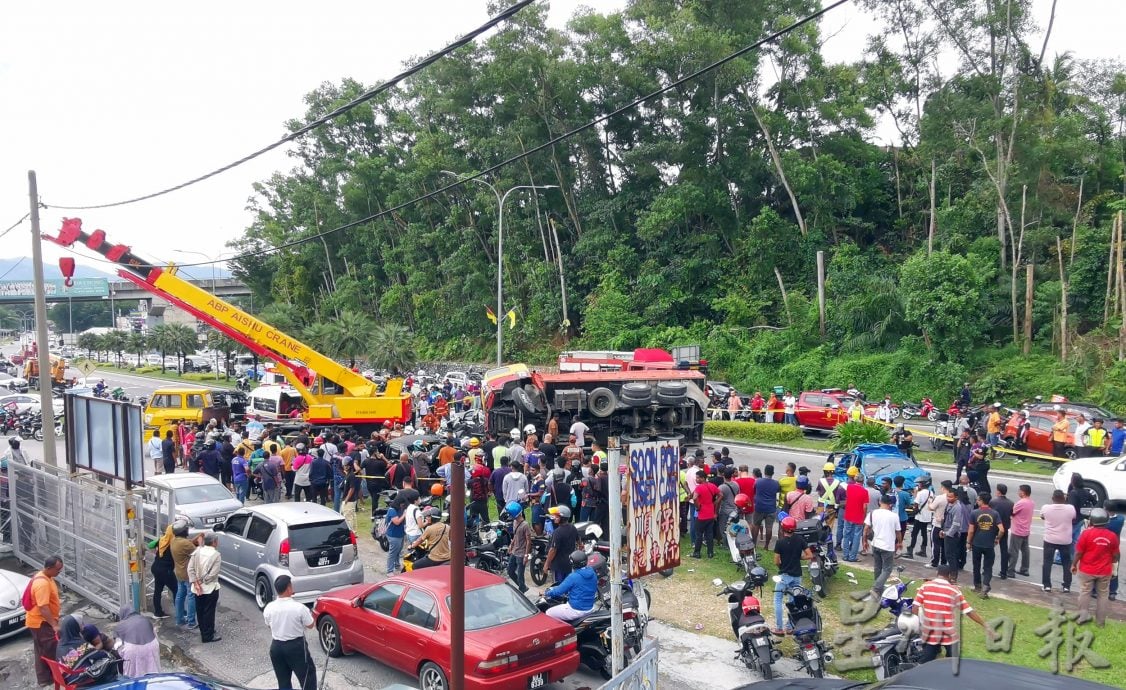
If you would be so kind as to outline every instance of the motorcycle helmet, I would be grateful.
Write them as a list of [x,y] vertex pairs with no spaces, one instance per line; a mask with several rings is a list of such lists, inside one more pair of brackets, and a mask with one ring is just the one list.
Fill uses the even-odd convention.
[[792,532],[796,529],[797,525],[797,520],[791,516],[787,516],[781,520],[781,527],[784,531],[788,532]]
[[383,422],[382,427],[386,429],[390,429],[394,426],[391,424],[393,423],[388,420],[387,420]]
[[756,566],[751,570],[750,575],[751,580],[754,585],[760,586],[766,583],[769,578],[767,571],[761,566]]
[[517,428],[512,428],[509,433],[510,438],[514,441],[520,441],[520,430]]
[[1096,507],[1091,509],[1088,520],[1091,526],[1106,526],[1109,521],[1109,514],[1104,508]]
[[509,517],[514,518],[523,513],[523,505],[516,501],[511,501],[505,505],[505,511]]
[[527,435],[536,434],[536,427],[532,424],[528,424],[523,427],[523,433]]
[[441,520],[442,516],[442,511],[437,508],[430,508],[425,511],[425,516],[432,522],[437,522]]
[[297,443],[295,447],[295,448],[299,453],[303,452],[307,449],[306,448],[305,444],[301,443]]
[[442,497],[445,493],[445,489],[442,483],[438,482],[432,484],[430,490],[430,495],[436,497]]
[[608,574],[608,562],[606,557],[598,551],[593,551],[588,553],[586,565],[590,567],[601,575]]
[[736,496],[734,501],[737,508],[741,509],[745,509],[751,504],[751,500],[749,496],[741,493]]
[[749,595],[743,597],[741,604],[743,614],[748,616],[760,614],[761,606],[759,599],[753,595],[747,594]]
[[469,447],[474,448],[479,447],[481,444],[480,439],[475,437],[469,439]]
[[1037,403],[1041,403],[1043,399],[1042,395],[1038,395],[1034,397],[1034,401]]
[[404,428],[403,433],[404,431],[404,435],[410,435],[415,433],[415,428],[409,425]]
[[190,523],[185,519],[181,518],[174,521],[171,526],[172,528],[173,535],[177,537],[187,537],[189,533]]
[[13,449],[19,449],[21,441],[19,437],[13,436],[8,439],[9,446]]
[[578,549],[570,553],[569,560],[573,570],[577,570],[586,566],[588,562],[588,556],[585,551]]
[[422,439],[416,439],[411,445],[411,449],[415,451],[426,451],[426,446]]
[[556,468],[552,470],[552,478],[554,482],[558,483],[564,481],[565,477],[565,471],[561,468]]
[[897,617],[897,626],[901,633],[908,637],[913,637],[921,634],[921,624],[918,616],[912,613],[904,612]]
[[801,490],[805,490],[810,488],[810,479],[806,476],[799,476],[796,480],[796,487]]
[[831,462],[826,462],[823,467],[823,472],[835,472],[835,464]]
[[904,424],[901,423],[896,426],[896,431],[900,433],[904,432],[905,429]]
[[565,521],[569,521],[572,515],[571,509],[566,506],[556,506],[548,510],[551,515],[556,516]]

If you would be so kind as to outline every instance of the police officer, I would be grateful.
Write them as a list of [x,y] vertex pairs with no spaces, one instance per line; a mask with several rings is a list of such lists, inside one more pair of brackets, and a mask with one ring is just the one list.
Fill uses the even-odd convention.
[[264,620],[271,630],[270,658],[277,681],[279,690],[292,690],[292,677],[296,676],[302,690],[316,690],[316,668],[310,656],[305,637],[305,629],[312,629],[315,623],[308,607],[293,600],[293,588],[290,576],[282,575],[275,579],[274,586],[278,598],[267,604],[263,612]]

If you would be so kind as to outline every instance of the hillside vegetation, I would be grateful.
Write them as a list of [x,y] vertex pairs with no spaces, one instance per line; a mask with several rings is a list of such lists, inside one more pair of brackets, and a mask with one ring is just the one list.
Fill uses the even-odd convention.
[[[516,185],[555,185],[556,189],[515,191],[503,209],[505,310],[516,309],[516,327],[507,334],[505,358],[548,362],[560,347],[624,348],[701,343],[717,374],[744,388],[856,384],[874,395],[891,394],[896,400],[930,394],[941,404],[968,378],[980,397],[1063,393],[1126,408],[1126,364],[1118,361],[1122,303],[1111,235],[1124,198],[1126,67],[1057,51],[1029,17],[1029,0],[865,0],[859,3],[875,31],[847,63],[828,63],[819,48],[825,39],[816,22],[487,176],[501,193]],[[307,329],[330,349],[348,333],[347,357],[393,350],[379,361],[404,363],[411,357],[489,361],[495,340],[485,307],[496,304],[497,198],[476,181],[435,194],[459,175],[489,168],[626,105],[794,22],[819,6],[809,0],[749,2],[634,0],[623,13],[577,13],[563,31],[546,27],[544,7],[534,4],[491,35],[299,140],[292,168],[256,185],[251,203],[257,218],[231,246],[245,252],[285,248],[239,259],[235,272],[253,288],[264,317],[284,328]],[[349,78],[313,89],[293,129],[363,93],[365,85]],[[826,252],[826,323],[818,319],[816,255]],[[1025,318],[1026,265],[1032,267],[1032,302]],[[365,219],[356,226],[296,245],[287,244]],[[877,141],[876,130],[897,132],[891,141]],[[1078,4],[1059,3],[1058,13],[1078,11]]]

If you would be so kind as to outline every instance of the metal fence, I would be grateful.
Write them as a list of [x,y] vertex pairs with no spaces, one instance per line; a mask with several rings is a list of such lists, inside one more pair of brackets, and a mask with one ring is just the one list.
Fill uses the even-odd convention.
[[128,545],[129,536],[126,493],[122,490],[85,476],[71,478],[64,469],[49,467],[37,462],[26,464],[11,462],[8,466],[12,545],[17,558],[36,568],[41,568],[46,558],[53,555],[62,556],[65,567],[58,580],[113,615],[124,604],[132,604],[134,600]]
[[647,646],[622,672],[601,686],[598,690],[653,690],[658,687],[658,652],[659,648],[656,642],[652,641]]

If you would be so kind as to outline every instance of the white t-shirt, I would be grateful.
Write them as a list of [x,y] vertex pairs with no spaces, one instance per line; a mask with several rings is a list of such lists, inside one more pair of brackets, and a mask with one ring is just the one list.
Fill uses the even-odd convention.
[[287,641],[304,637],[306,628],[314,622],[308,607],[295,601],[291,596],[277,599],[268,603],[263,610],[264,620],[271,630],[272,640]]
[[870,541],[872,547],[885,551],[894,551],[896,546],[896,533],[902,529],[897,514],[893,511],[882,508],[871,512],[866,516],[865,524],[872,527],[872,537]]
[[404,530],[409,542],[412,542],[422,535],[422,528],[419,522],[421,519],[421,512],[418,506],[413,504],[408,506],[405,511]]
[[1090,423],[1086,421],[1077,424],[1074,433],[1074,447],[1079,448],[1085,447],[1087,444],[1087,440],[1085,436],[1086,432],[1094,426]]
[[791,395],[783,396],[784,414],[794,414],[796,405],[796,398]]
[[162,448],[162,440],[157,437],[153,437],[147,444],[150,459],[159,460],[163,459]]
[[570,428],[569,433],[576,436],[576,444],[581,447],[585,445],[585,434],[589,432],[589,428],[583,421],[575,421]]
[[918,507],[918,511],[915,516],[914,521],[923,524],[931,524],[933,517],[933,513],[928,506],[931,497],[931,493],[929,489],[919,489],[914,498],[914,502]]

